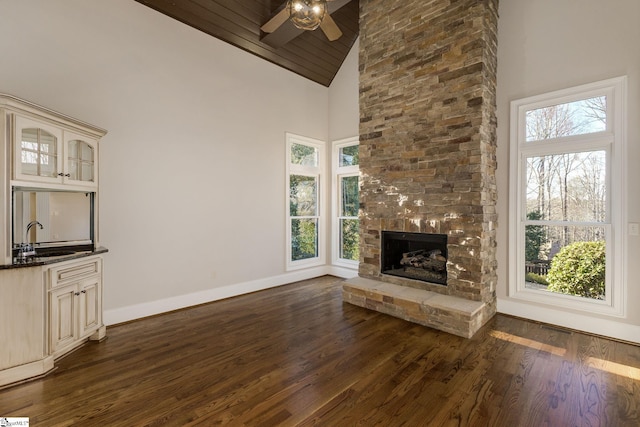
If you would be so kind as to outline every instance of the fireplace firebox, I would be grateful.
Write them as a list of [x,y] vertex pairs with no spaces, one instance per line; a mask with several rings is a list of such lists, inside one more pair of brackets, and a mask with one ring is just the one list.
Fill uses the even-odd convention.
[[406,278],[444,285],[447,285],[447,271],[446,267],[447,257],[447,235],[442,234],[419,233],[382,231],[381,273]]

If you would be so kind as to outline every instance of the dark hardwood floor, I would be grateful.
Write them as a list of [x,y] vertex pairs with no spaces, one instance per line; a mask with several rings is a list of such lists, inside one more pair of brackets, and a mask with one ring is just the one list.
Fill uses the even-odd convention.
[[45,378],[0,390],[0,416],[30,417],[30,426],[161,426],[218,425],[247,426],[300,425],[344,426],[640,426],[640,347],[498,315],[471,339],[464,339],[341,302],[341,280],[327,276],[108,328],[108,339],[101,343],[89,343],[56,363],[59,369]]

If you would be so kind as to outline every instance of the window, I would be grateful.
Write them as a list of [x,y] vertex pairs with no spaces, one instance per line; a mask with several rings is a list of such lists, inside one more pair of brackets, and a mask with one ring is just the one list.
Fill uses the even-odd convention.
[[324,142],[289,134],[287,134],[287,241],[287,265],[288,269],[294,269],[324,264],[323,236],[324,232],[323,217],[321,213],[323,202],[322,173]]
[[334,201],[332,207],[334,220],[332,229],[333,241],[332,251],[334,264],[357,269],[359,258],[359,222],[358,218],[359,204],[359,141],[356,137],[333,142],[332,154]]
[[624,78],[619,78],[511,102],[511,154],[510,237],[512,247],[510,265],[515,266],[510,273],[510,296],[557,306],[620,316],[624,314],[625,275],[623,270],[624,208],[622,198],[624,186],[623,162],[625,150],[623,133],[624,101]]

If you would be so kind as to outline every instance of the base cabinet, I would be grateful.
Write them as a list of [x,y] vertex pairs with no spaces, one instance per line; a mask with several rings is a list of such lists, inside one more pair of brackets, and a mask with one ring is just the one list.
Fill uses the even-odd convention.
[[50,322],[50,349],[52,353],[63,348],[68,347],[74,343],[78,338],[78,332],[77,321],[78,303],[76,294],[77,286],[73,285],[50,291],[49,296],[50,314],[49,312]]
[[53,369],[53,357],[48,354],[45,338],[47,334],[46,323],[47,309],[42,267],[0,270],[0,386],[16,382],[43,374]]
[[0,283],[2,287],[2,298],[0,298],[0,336],[2,340],[0,347],[0,387],[43,375],[54,369],[54,360],[70,351],[88,340],[102,340],[107,334],[102,318],[102,258],[99,254],[84,258],[43,266],[0,270]]
[[[72,262],[49,269],[49,352],[55,356],[59,355],[81,343],[88,337],[100,339],[104,336],[101,331],[102,325],[102,258],[95,257],[79,262]],[[99,332],[95,338],[91,336]]]
[[79,341],[96,332],[101,325],[101,281],[99,277],[92,278],[83,280],[76,284],[69,285],[49,291],[50,315],[50,352],[54,354],[73,346]]
[[102,286],[100,278],[97,277],[92,279],[86,280],[80,283],[79,292],[80,305],[79,316],[79,338],[83,339],[90,336],[96,332],[102,324]]

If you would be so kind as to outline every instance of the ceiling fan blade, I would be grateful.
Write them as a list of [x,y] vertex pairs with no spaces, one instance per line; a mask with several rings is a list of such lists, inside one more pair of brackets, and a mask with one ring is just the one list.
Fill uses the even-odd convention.
[[261,27],[261,30],[266,33],[271,33],[278,29],[282,24],[286,22],[289,17],[289,13],[288,8],[284,7],[283,9],[274,16],[267,22]]
[[326,36],[330,41],[334,41],[340,38],[343,34],[333,19],[330,14],[326,14],[320,25],[320,27]]

